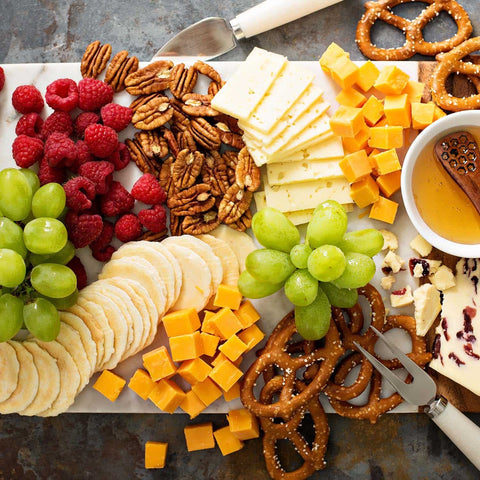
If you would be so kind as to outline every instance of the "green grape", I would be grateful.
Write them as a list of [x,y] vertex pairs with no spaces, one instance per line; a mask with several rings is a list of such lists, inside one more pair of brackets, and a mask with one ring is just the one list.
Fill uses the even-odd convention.
[[293,247],[290,252],[290,257],[293,264],[298,268],[302,269],[307,268],[308,257],[312,253],[312,249],[308,245],[304,244],[300,244]]
[[44,263],[55,263],[65,265],[74,257],[75,253],[75,248],[72,242],[68,240],[63,248],[58,252],[48,255],[47,254],[43,255],[31,253],[30,256],[30,263],[34,266]]
[[42,295],[53,298],[63,298],[68,296],[74,292],[77,287],[77,280],[74,272],[68,267],[63,265],[51,263],[46,263],[35,266],[32,270],[30,279],[33,287],[36,290]]
[[65,297],[61,298],[53,298],[44,296],[40,294],[36,294],[38,298],[44,298],[50,302],[59,310],[64,310],[69,308],[76,304],[78,297],[78,293],[79,295],[78,289],[75,289],[73,293]]
[[40,187],[40,182],[38,176],[34,171],[29,169],[21,168],[20,171],[26,178],[31,188],[32,194],[33,195]]
[[62,213],[66,204],[66,195],[62,186],[57,183],[49,183],[44,185],[37,190],[33,196],[32,201],[32,212],[35,217],[43,217],[58,218]]
[[9,340],[15,336],[23,325],[23,309],[24,305],[21,299],[10,294],[5,294],[0,297],[0,342],[4,342]]
[[331,319],[331,305],[326,295],[321,288],[318,288],[318,293],[316,298],[310,305],[304,306],[295,306],[295,321],[297,330],[300,335],[307,340],[317,340],[323,338],[328,331]]
[[327,296],[332,306],[340,308],[351,308],[357,303],[358,299],[358,293],[356,289],[340,288],[336,287],[333,283],[321,283],[320,286]]
[[24,306],[23,311],[23,316],[26,328],[37,338],[42,341],[53,341],[58,336],[60,329],[60,319],[59,314],[55,306],[49,301],[43,298],[38,298],[34,301]]
[[345,269],[346,263],[345,255],[343,253],[338,247],[331,245],[323,245],[313,250],[313,251],[308,258],[308,270],[313,277],[322,282],[329,282],[341,276]]
[[333,281],[334,285],[339,288],[358,288],[366,285],[374,276],[376,268],[374,261],[368,256],[360,253],[352,252],[346,252],[345,256],[347,263],[344,272],[340,277]]
[[318,212],[322,210],[329,209],[331,209],[345,212],[345,208],[338,202],[334,200],[330,199],[325,201],[321,203],[314,209],[313,214],[314,215]]
[[325,244],[336,245],[342,238],[346,231],[348,219],[345,211],[340,204],[340,209],[330,202],[326,205],[322,204],[317,208],[317,212],[313,215],[312,219],[307,227],[306,241],[310,246],[313,249]]
[[306,306],[312,303],[316,298],[318,291],[318,282],[305,268],[300,270],[296,270],[286,281],[284,287],[287,298],[296,306]]
[[238,287],[243,296],[247,297],[252,299],[261,298],[271,295],[281,289],[284,283],[277,283],[275,284],[259,282],[245,269],[240,275],[238,282]]
[[291,261],[289,254],[277,250],[269,249],[259,249],[252,252],[247,256],[245,265],[249,273],[258,281],[273,284],[282,283],[295,271],[295,267]]
[[383,249],[384,240],[383,235],[377,229],[369,228],[346,233],[340,242],[336,244],[339,248],[345,252],[347,251],[361,253],[372,257]]
[[26,269],[25,263],[21,255],[15,251],[10,249],[0,249],[0,285],[4,286],[8,288],[13,288],[19,285],[25,279]]
[[22,174],[20,170],[12,168],[8,168],[0,171],[0,208],[5,216],[14,221],[20,221],[24,219],[29,215],[31,208],[32,190],[26,176]]
[[24,243],[23,236],[23,231],[21,227],[7,217],[0,217],[0,248],[5,248],[13,250],[18,253],[25,259],[27,254],[27,250]]
[[41,254],[51,254],[59,252],[66,244],[68,238],[68,234],[65,225],[57,219],[41,217],[28,222],[25,226],[24,231],[24,239],[25,245],[32,253]]
[[267,248],[283,251],[290,254],[291,249],[300,242],[300,234],[298,230],[288,218],[281,212],[275,208],[267,207],[254,214],[252,221],[252,229],[255,236],[260,244]]

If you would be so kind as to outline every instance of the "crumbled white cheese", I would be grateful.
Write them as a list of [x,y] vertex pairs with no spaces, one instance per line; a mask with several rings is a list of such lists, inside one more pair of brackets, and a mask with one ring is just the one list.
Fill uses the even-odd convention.
[[413,275],[415,278],[419,278],[423,277],[424,266],[420,263],[417,263],[414,268],[413,271]]
[[413,271],[413,277],[417,278],[421,278],[425,276],[427,276],[427,274],[424,274],[424,264],[421,263],[424,262],[428,263],[428,275],[433,274],[437,271],[440,266],[442,262],[439,260],[421,259],[421,261],[414,266]]
[[441,265],[438,269],[434,274],[429,277],[431,282],[438,290],[443,291],[455,286],[456,282],[452,270],[445,265]]
[[397,236],[392,232],[388,230],[384,229],[380,229],[380,234],[381,232],[384,239],[384,244],[382,250],[388,249],[392,251],[394,251],[398,248],[399,244]]
[[414,315],[416,322],[416,331],[418,336],[424,336],[428,331],[441,310],[440,293],[435,287],[434,285],[428,283],[421,286],[414,291],[413,294],[415,309]]
[[396,278],[392,275],[388,275],[381,278],[380,283],[381,287],[385,290],[390,290],[395,282],[396,282]]
[[403,289],[392,292],[390,296],[390,303],[393,308],[397,308],[407,306],[412,304],[414,300],[412,293],[412,289],[411,289],[410,285],[406,285]]
[[430,275],[431,274],[435,274],[438,270],[442,264],[443,263],[439,260],[435,260],[427,259],[426,260],[429,264]]
[[424,257],[428,256],[431,252],[433,247],[430,243],[425,240],[422,236],[418,234],[410,243],[410,247],[421,256]]
[[403,259],[392,251],[390,250],[386,255],[384,259],[382,264],[382,268],[386,268],[391,270],[392,273],[398,273],[404,265],[405,263]]

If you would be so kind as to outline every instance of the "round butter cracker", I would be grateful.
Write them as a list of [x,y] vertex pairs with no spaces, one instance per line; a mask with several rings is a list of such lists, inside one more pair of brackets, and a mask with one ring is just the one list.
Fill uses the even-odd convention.
[[8,342],[0,342],[0,403],[5,401],[13,394],[17,387],[20,366],[15,349]]

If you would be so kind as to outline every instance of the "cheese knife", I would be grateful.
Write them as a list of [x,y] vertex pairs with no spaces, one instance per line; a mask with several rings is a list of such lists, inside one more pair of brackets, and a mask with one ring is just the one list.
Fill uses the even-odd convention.
[[290,22],[319,10],[340,2],[341,0],[267,0],[237,15],[234,19],[229,21],[219,17],[208,17],[182,30],[157,51],[152,60],[161,57],[192,57],[204,60],[208,60],[224,54],[237,46],[237,40],[254,36]]

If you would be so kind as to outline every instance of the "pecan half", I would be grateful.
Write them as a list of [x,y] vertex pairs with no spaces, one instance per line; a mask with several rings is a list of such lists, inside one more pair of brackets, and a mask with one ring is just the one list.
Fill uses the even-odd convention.
[[97,40],[88,45],[82,58],[80,67],[82,78],[88,77],[95,78],[105,69],[112,52],[112,48],[110,44],[101,45],[100,41]]
[[125,80],[126,91],[133,95],[142,95],[149,94],[166,90],[169,86],[173,64],[174,63],[168,60],[161,60],[152,63],[141,69],[128,75]]
[[122,50],[115,55],[110,62],[106,71],[104,81],[110,85],[111,85],[115,92],[121,92],[125,87],[125,80],[128,75],[138,70],[139,62],[138,58],[134,56],[128,58],[128,51]]
[[194,152],[198,150],[197,146],[193,137],[189,130],[184,130],[186,131],[179,131],[177,134],[177,142],[181,150],[186,149],[187,149],[192,152]]
[[129,108],[131,108],[134,112],[143,105],[144,105],[154,98],[160,97],[164,97],[163,93],[152,93],[154,94],[146,95],[141,95],[136,98],[130,105]]
[[230,224],[228,225],[233,229],[243,232],[250,228],[252,223],[252,213],[250,209],[248,209],[237,221]]
[[222,81],[220,74],[210,65],[200,60],[199,60],[194,63],[193,68],[194,68],[200,73],[208,77],[213,81],[217,83],[221,83]]
[[184,234],[196,235],[203,234],[210,232],[216,228],[220,224],[220,220],[218,218],[218,213],[214,210],[209,210],[209,211],[195,215],[187,217],[185,217],[182,223],[182,229]]
[[215,119],[217,128],[222,130],[227,133],[231,132],[241,135],[243,134],[243,130],[238,126],[238,120],[228,115],[221,113]]
[[235,183],[236,179],[236,167],[238,163],[238,152],[230,150],[223,153],[222,158],[227,166],[227,173],[230,186]]
[[174,134],[171,130],[165,129],[164,133],[163,134],[166,141],[168,145],[170,151],[175,158],[177,157],[180,151],[180,148]]
[[228,178],[227,165],[218,151],[212,151],[205,154],[205,159],[201,173],[203,182],[210,185],[211,192],[216,197],[223,197],[227,191],[230,185]]
[[185,148],[184,150],[180,151],[173,165],[172,174],[175,185],[177,189],[182,190],[189,188],[194,184],[202,169],[204,161],[204,155],[198,151],[192,152]]
[[182,227],[183,217],[178,216],[170,215],[170,231],[172,236],[178,236],[182,235],[183,232]]
[[135,133],[135,138],[142,149],[144,153],[149,159],[154,160],[159,160],[164,157],[168,154],[168,146],[166,141],[158,130],[153,130],[149,131],[141,131]]
[[134,113],[132,119],[132,123],[136,129],[151,130],[162,126],[172,118],[173,110],[169,102],[168,97],[162,97],[155,97],[137,109]]
[[191,116],[198,117],[211,116],[215,116],[219,114],[219,112],[211,107],[211,101],[214,96],[208,95],[203,95],[195,93],[185,94],[182,98],[183,103],[182,108],[183,112]]
[[201,117],[192,120],[190,124],[189,128],[193,136],[198,144],[209,150],[218,150],[221,145],[220,137],[217,129],[211,125],[208,121]]
[[221,142],[232,147],[240,150],[241,149],[245,147],[245,144],[241,135],[231,132],[225,132],[220,129],[219,130],[219,134]]
[[173,108],[172,125],[176,127],[182,131],[186,131],[190,124],[190,119],[182,112],[181,107],[178,111],[175,100],[178,100],[171,97],[170,102]]
[[161,241],[167,237],[169,232],[165,229],[158,233],[154,233],[149,231],[142,234],[138,239],[138,240],[151,241]]
[[243,189],[236,183],[229,187],[219,206],[219,217],[222,222],[229,224],[236,222],[246,211],[249,207],[252,199],[252,192]]
[[170,209],[171,214],[178,216],[190,216],[210,210],[215,205],[215,199],[211,194],[209,185],[205,184],[197,184],[187,189],[176,193],[167,200],[167,205]]
[[176,191],[175,185],[174,185],[172,172],[173,168],[173,161],[174,161],[172,157],[168,157],[163,163],[160,170],[159,177],[159,183],[166,193],[168,197],[172,196]]
[[157,169],[150,159],[147,156],[143,150],[140,144],[137,140],[127,139],[126,138],[125,143],[130,153],[131,157],[139,169],[144,173],[150,173],[159,178],[159,173]]
[[241,188],[245,188],[252,192],[256,191],[259,187],[261,182],[261,174],[260,169],[254,162],[246,147],[243,147],[238,154],[238,163],[235,172],[236,177],[236,182]]
[[186,94],[192,92],[196,84],[198,76],[197,70],[192,67],[186,68],[184,64],[180,63],[175,66],[172,71],[171,80],[169,86],[171,93],[177,98],[182,98]]

